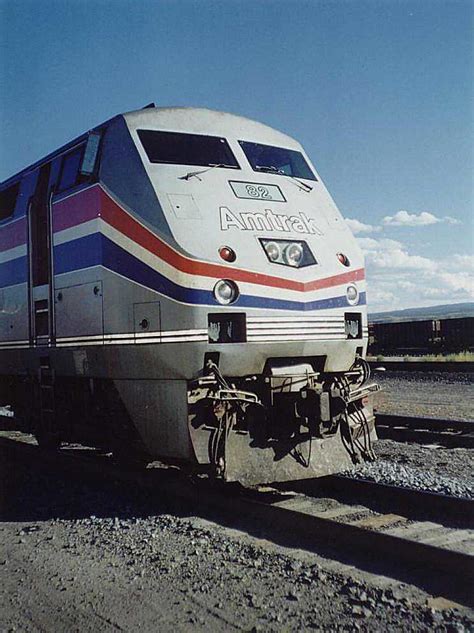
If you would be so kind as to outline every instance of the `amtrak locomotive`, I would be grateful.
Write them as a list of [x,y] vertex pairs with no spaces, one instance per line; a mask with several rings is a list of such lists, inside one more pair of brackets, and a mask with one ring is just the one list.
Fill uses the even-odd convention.
[[265,125],[232,114],[196,108],[157,108],[150,106],[112,118],[4,182],[0,189],[0,404],[11,403],[20,427],[34,433],[40,445],[53,449],[63,442],[78,442],[111,450],[117,457],[172,462],[199,468],[230,481],[260,483],[326,475],[362,459],[373,459],[374,420],[371,402],[376,386],[369,382],[366,362],[367,326],[364,266],[362,253],[300,143]]

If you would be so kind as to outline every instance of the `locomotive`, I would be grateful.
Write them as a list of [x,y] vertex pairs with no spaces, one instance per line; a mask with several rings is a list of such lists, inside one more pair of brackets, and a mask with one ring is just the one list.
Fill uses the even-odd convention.
[[226,480],[250,484],[316,477],[336,472],[357,461],[373,459],[374,420],[372,402],[377,386],[371,383],[365,359],[368,338],[364,265],[361,251],[306,153],[296,140],[261,123],[228,113],[196,108],[157,108],[153,105],[113,117],[5,181],[0,187],[0,404],[11,403],[20,429],[34,433],[40,445],[51,450],[69,441],[111,450],[119,459],[166,462],[199,469]]

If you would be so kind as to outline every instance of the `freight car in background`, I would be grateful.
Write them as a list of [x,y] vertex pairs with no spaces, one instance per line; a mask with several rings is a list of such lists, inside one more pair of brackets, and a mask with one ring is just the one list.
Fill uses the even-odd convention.
[[417,355],[431,353],[474,351],[474,317],[465,317],[463,318],[434,319],[415,321],[385,322],[369,323],[369,354],[375,355],[380,354],[392,355],[409,354]]

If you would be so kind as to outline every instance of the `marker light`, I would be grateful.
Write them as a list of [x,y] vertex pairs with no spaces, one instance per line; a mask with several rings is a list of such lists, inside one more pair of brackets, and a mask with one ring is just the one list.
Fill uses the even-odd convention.
[[275,242],[271,241],[266,243],[265,243],[264,247],[266,252],[269,259],[274,262],[278,260],[281,256],[281,251],[280,246]]
[[236,254],[233,250],[233,249],[227,246],[222,246],[219,250],[219,254],[222,259],[228,262],[234,262],[236,259]]
[[295,267],[299,266],[303,256],[303,248],[301,244],[297,242],[293,242],[286,247],[284,253],[284,259],[287,264]]
[[350,261],[348,257],[344,254],[343,253],[339,253],[338,252],[337,257],[341,263],[342,264],[347,267],[351,266],[350,265]]
[[359,300],[359,293],[357,287],[354,285],[349,285],[346,290],[346,294],[347,300],[350,305],[357,305]]
[[236,284],[229,280],[219,280],[215,285],[213,290],[214,296],[219,303],[223,305],[228,305],[234,302],[238,298],[239,294],[238,288]]

